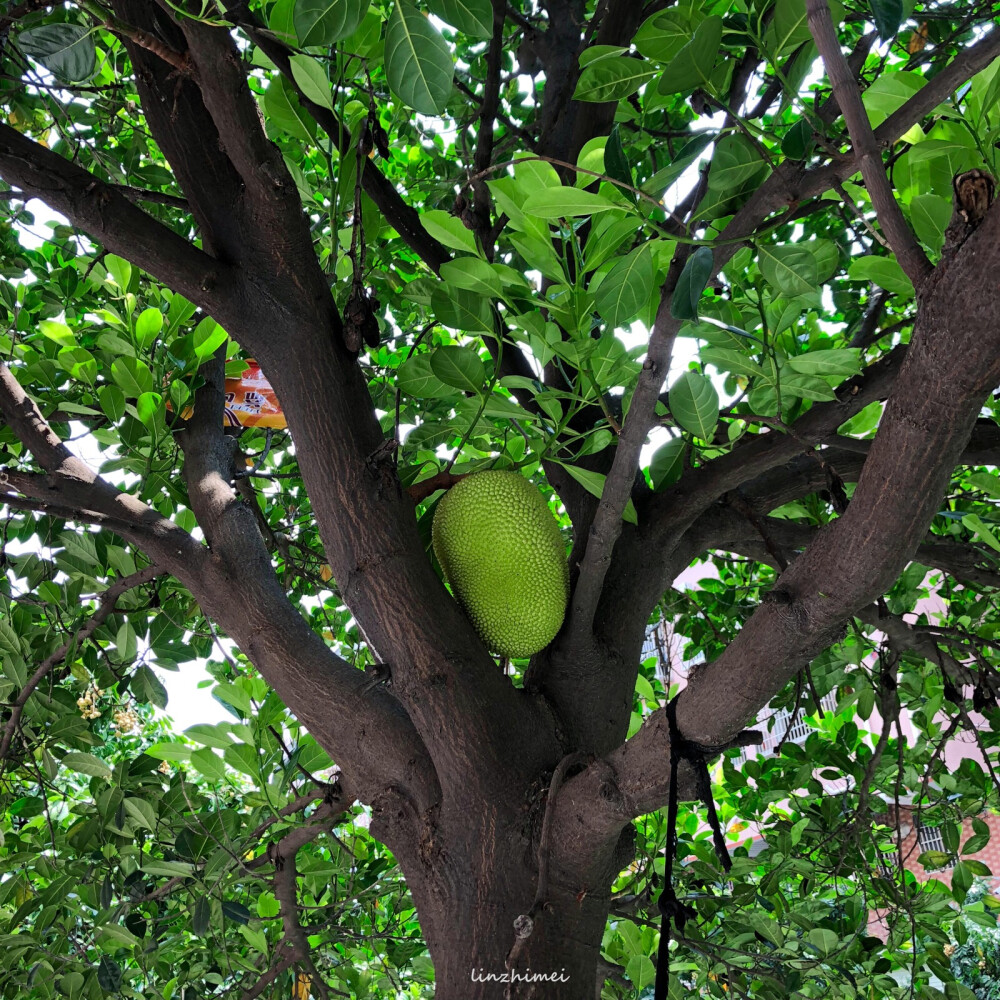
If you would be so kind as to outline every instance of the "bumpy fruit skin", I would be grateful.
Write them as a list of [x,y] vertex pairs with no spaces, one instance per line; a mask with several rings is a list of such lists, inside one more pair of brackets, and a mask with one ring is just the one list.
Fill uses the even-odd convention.
[[568,565],[558,524],[538,490],[516,471],[486,471],[463,478],[446,493],[437,506],[432,531],[433,548],[453,592],[486,645],[497,654],[513,658],[527,657],[544,648],[558,632],[565,614],[568,597]]

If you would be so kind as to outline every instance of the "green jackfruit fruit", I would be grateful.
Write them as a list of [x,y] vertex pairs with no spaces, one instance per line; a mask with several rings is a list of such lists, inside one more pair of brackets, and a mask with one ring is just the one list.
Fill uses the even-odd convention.
[[446,493],[437,506],[431,534],[435,553],[455,596],[486,645],[497,654],[513,658],[527,657],[544,648],[558,632],[565,614],[568,597],[568,565],[558,524],[538,490],[519,473],[507,471],[486,471],[463,478]]

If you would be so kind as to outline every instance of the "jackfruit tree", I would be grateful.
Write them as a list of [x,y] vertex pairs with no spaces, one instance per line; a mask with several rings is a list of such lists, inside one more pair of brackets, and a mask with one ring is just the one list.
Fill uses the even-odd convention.
[[[993,1],[864,0],[25,0],[0,4],[0,415],[0,803],[0,993],[5,997],[435,997],[439,1000],[676,996],[971,997],[948,960],[1000,906],[989,893],[958,912],[975,878],[989,878],[988,843],[999,805],[997,591],[1000,580],[1000,211],[993,200],[1000,144],[1000,30]],[[498,469],[538,504],[491,539],[465,527],[435,553],[431,527],[449,492]],[[471,551],[474,575],[484,561],[513,566],[512,599],[489,611],[510,644],[483,630],[481,604],[445,564]],[[544,524],[544,564],[569,577],[565,615],[531,589]],[[513,613],[521,605],[555,616],[540,640]]]

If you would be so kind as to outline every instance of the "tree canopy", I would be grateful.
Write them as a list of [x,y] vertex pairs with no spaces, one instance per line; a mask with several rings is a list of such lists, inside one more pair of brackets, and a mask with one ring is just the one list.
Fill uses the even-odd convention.
[[[0,563],[0,989],[6,997],[273,997],[652,998],[661,921],[671,918],[671,996],[968,998],[994,984],[995,899],[979,885],[1000,789],[996,590],[1000,581],[1000,211],[993,207],[1000,132],[1000,37],[996,3],[892,0],[119,0],[0,3],[0,198]],[[463,475],[512,469],[538,489],[560,524],[571,572],[568,612],[554,641],[524,661],[493,656],[445,585],[430,542],[436,504]],[[163,676],[202,661],[231,720],[173,731]],[[918,880],[903,848],[902,816],[940,831],[944,851],[921,856],[938,875]],[[649,623],[666,622],[692,669],[683,686],[643,644]],[[707,758],[731,870],[714,847],[698,758]],[[751,726],[763,710],[778,747],[758,757]],[[962,738],[977,751],[949,768],[948,746]],[[673,794],[682,801],[673,832],[664,809]]]

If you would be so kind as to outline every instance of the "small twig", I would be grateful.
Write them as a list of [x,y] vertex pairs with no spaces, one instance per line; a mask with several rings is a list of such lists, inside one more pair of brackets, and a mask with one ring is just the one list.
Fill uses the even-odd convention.
[[671,314],[672,293],[689,255],[689,248],[681,244],[676,251],[660,293],[660,300],[644,363],[604,486],[597,510],[591,523],[577,583],[572,596],[566,629],[573,642],[585,641],[590,632],[614,548],[622,530],[622,519],[634,482],[641,450],[655,418],[655,406],[663,383],[668,373],[673,344],[682,322]]
[[101,594],[96,611],[83,626],[77,630],[71,638],[45,659],[25,685],[13,703],[11,715],[6,724],[3,736],[0,740],[0,760],[5,759],[29,698],[53,668],[61,662],[74,649],[89,638],[104,621],[115,611],[118,598],[128,591],[152,580],[161,574],[162,570],[154,563],[134,573],[115,581]]
[[807,0],[807,15],[809,27],[822,58],[835,96],[840,107],[859,161],[860,170],[880,223],[901,267],[917,289],[932,269],[932,265],[910,229],[894,196],[882,160],[880,147],[873,132],[855,79],[842,52],[826,0]]

